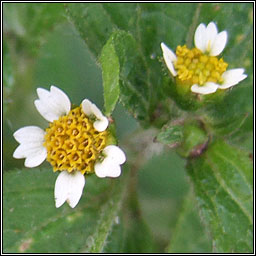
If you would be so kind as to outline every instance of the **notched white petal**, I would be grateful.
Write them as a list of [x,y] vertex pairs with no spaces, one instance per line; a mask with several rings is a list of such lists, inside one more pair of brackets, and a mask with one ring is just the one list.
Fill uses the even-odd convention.
[[25,158],[31,155],[32,155],[38,151],[44,149],[43,143],[41,142],[29,142],[27,143],[23,143],[19,145],[16,149],[13,154],[13,157],[18,159]]
[[167,67],[173,76],[176,76],[177,74],[177,73],[174,67],[174,63],[177,59],[177,58],[174,52],[170,49],[169,49],[162,41],[161,46],[163,53],[163,57],[165,62],[167,66]]
[[20,144],[15,150],[13,154],[13,157],[17,159],[20,159],[25,158],[23,151],[23,149]]
[[116,178],[120,176],[121,174],[121,169],[120,165],[119,165],[111,164],[113,165],[109,165],[107,170],[106,172],[106,176],[112,178]]
[[58,120],[59,116],[60,117],[59,113],[49,108],[51,107],[48,106],[44,104],[46,103],[39,100],[35,100],[34,103],[35,106],[37,110],[44,119],[50,122],[53,122],[54,120]]
[[108,159],[105,159],[104,161],[100,163],[96,163],[94,169],[95,167],[95,173],[98,177],[103,178],[107,177],[114,178],[119,177],[121,173],[121,169],[120,165],[116,164],[117,163],[112,162]]
[[14,137],[20,144],[16,149],[13,154],[13,157],[17,159],[26,158],[25,161],[25,166],[30,168],[38,166],[46,159],[47,153],[46,149],[43,145],[45,132],[40,128],[35,126],[29,126],[21,128],[14,133]]
[[103,151],[103,152],[109,160],[117,164],[122,164],[126,161],[126,157],[124,152],[117,146],[113,145],[108,145],[110,146],[105,147]]
[[163,53],[169,56],[169,58],[172,62],[177,60],[177,58],[174,52],[162,42],[161,45],[161,46]]
[[33,168],[38,166],[46,159],[47,155],[47,151],[46,149],[42,147],[43,148],[38,149],[35,153],[30,155],[26,157],[24,165],[26,166],[24,167]]
[[206,51],[209,52],[210,52],[216,37],[218,33],[217,27],[215,23],[213,22],[211,22],[207,25],[206,30],[206,38],[205,36],[206,44]]
[[83,174],[82,174],[78,171],[76,171],[73,175],[72,173],[72,178],[70,178],[70,180],[69,185],[70,183],[67,199],[67,203],[68,203],[70,207],[74,208],[78,203],[82,195],[84,186],[85,184],[85,179]]
[[95,173],[98,177],[103,178],[108,177],[115,178],[121,175],[121,169],[120,165],[124,163],[126,161],[126,157],[123,151],[118,147],[114,145],[110,145],[103,149],[103,155],[105,155],[105,159],[101,162],[96,163],[94,169],[95,167]]
[[66,114],[70,111],[71,107],[71,103],[69,98],[62,90],[57,87],[52,85],[50,88],[50,91],[53,96],[56,100],[56,101],[60,103],[62,107],[62,111],[66,113]]
[[17,142],[21,143],[32,142],[41,142],[44,140],[45,132],[44,130],[36,126],[25,126],[27,127],[23,127],[17,130],[13,135]]
[[203,52],[205,52],[206,48],[206,28],[205,24],[201,23],[197,28],[195,32],[194,39],[194,43],[196,47],[197,48],[201,50]]
[[237,84],[246,78],[247,78],[247,75],[245,74],[244,73],[245,70],[242,68],[236,68],[238,69],[233,69],[226,71],[222,74],[223,82],[220,86],[219,84],[219,89],[226,89],[231,87]]
[[85,183],[85,179],[83,175],[78,171],[74,172],[75,173],[70,173],[66,171],[62,171],[57,178],[55,185],[55,190],[54,192],[56,209],[63,205],[66,200],[70,207],[74,208],[78,203],[81,197]]
[[32,168],[38,166],[46,159],[47,155],[47,151],[42,145],[38,145],[35,147],[27,148],[27,146],[21,145],[17,147],[13,154],[13,157],[17,159],[20,159],[25,158],[25,163],[24,165],[29,168]]
[[216,92],[217,88],[218,90],[218,85],[214,83],[210,82],[207,82],[205,85],[201,86],[200,86],[196,84],[192,85],[191,90],[193,92],[199,94],[204,94],[202,95],[210,94]]
[[207,26],[206,28],[207,32],[207,33],[211,34],[212,37],[214,37],[218,34],[218,30],[216,24],[214,22],[210,22]]
[[91,109],[91,106],[93,103],[87,99],[84,99],[82,102],[82,109],[84,113],[88,116],[92,115],[93,113]]
[[50,91],[48,91],[42,88],[37,88],[37,92],[39,99],[35,100],[35,102],[34,103],[38,111],[47,121],[52,122],[57,119],[62,115],[68,114],[71,108],[71,104],[69,99],[67,95],[61,90],[55,86],[51,86]]
[[97,106],[87,99],[84,99],[82,103],[82,109],[85,114],[90,117],[90,116],[94,116],[96,119],[93,124],[95,129],[100,132],[102,132],[106,130],[108,126],[109,122],[108,120],[102,113],[98,108]]
[[217,36],[216,36],[211,48],[210,53],[211,56],[216,56],[220,54],[224,49],[226,45],[227,41],[227,32],[225,31],[220,32],[222,33],[217,34]]
[[96,120],[93,124],[94,127],[97,131],[102,132],[106,130],[108,126],[109,122],[107,118],[105,117],[104,117],[100,120]]
[[67,198],[68,191],[67,187],[68,181],[68,175],[67,171],[62,171],[58,176],[55,183],[55,187],[54,191],[55,201],[56,208],[58,208],[64,204]]
[[100,178],[104,178],[106,177],[106,173],[108,166],[107,167],[104,163],[104,161],[100,163],[101,162],[99,162],[94,165],[95,174]]

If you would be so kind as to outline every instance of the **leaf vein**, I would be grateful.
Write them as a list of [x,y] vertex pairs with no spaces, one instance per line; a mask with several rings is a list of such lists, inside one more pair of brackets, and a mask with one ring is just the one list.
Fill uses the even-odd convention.
[[208,156],[206,158],[207,163],[211,166],[213,171],[212,172],[214,176],[224,190],[230,197],[239,207],[248,219],[250,224],[252,224],[252,220],[249,212],[244,207],[240,201],[232,191],[232,190],[229,189],[227,185],[218,172],[218,171],[215,166],[213,162],[210,160]]

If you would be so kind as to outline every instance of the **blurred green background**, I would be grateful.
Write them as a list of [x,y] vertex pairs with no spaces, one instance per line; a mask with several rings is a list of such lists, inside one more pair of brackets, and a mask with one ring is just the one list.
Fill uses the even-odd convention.
[[[55,176],[49,164],[45,162],[38,168],[30,170],[24,168],[24,160],[13,159],[12,154],[18,145],[12,134],[22,126],[35,125],[46,128],[48,124],[35,109],[33,101],[37,98],[36,88],[41,87],[47,89],[54,85],[62,89],[70,98],[72,103],[79,105],[84,98],[88,98],[102,109],[103,100],[102,76],[100,67],[75,28],[68,20],[62,4],[51,4],[51,15],[47,14],[47,8],[35,8],[30,4],[4,3],[4,69],[6,85],[4,89],[3,144],[3,168],[6,175],[4,179],[5,192],[4,225],[4,252],[35,252],[39,253],[70,252],[96,251],[100,248],[105,252],[182,252],[199,253],[213,251],[211,238],[199,214],[185,168],[186,162],[173,151],[153,141],[156,134],[156,130],[148,130],[142,147],[147,153],[147,162],[140,165],[134,176],[133,166],[127,164],[123,169],[122,185],[131,186],[130,192],[125,191],[120,211],[106,232],[99,220],[104,219],[104,209],[109,208],[107,195],[113,184],[119,184],[119,179],[112,181],[89,177],[84,194],[78,207],[73,210],[66,205],[59,209],[55,209],[53,195]],[[141,128],[135,119],[126,111],[122,105],[118,104],[113,114],[116,124],[119,143],[127,152],[128,157],[135,160],[140,148],[130,153],[129,142],[131,138],[135,140],[140,136]],[[100,232],[105,235],[101,248],[96,246]],[[252,141],[249,137],[242,146],[248,149],[252,149]],[[42,194],[29,194],[38,187],[42,186]],[[45,14],[44,19],[37,18],[41,11]],[[55,21],[58,25],[47,27]],[[106,216],[112,216],[110,212],[106,211]],[[41,204],[37,206],[36,201],[40,200]],[[137,187],[133,194],[133,186]],[[34,19],[30,20],[31,12]],[[35,206],[38,210],[34,211]]]

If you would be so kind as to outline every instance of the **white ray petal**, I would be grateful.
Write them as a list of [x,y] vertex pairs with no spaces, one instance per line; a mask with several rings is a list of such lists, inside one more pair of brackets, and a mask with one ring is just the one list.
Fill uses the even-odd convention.
[[50,91],[53,96],[59,104],[61,104],[62,111],[67,115],[71,108],[71,103],[69,98],[62,90],[57,87],[52,85],[50,88]]
[[100,163],[96,163],[94,169],[95,167],[95,173],[98,177],[102,178],[109,177],[114,178],[119,177],[121,173],[121,169],[120,165],[116,164],[117,163],[112,162],[108,159],[104,159],[104,161]]
[[108,165],[108,169],[106,171],[106,177],[115,178],[119,177],[121,174],[121,169],[120,165],[111,164],[113,165]]
[[23,143],[19,145],[16,149],[13,154],[13,157],[18,159],[25,158],[36,153],[36,152],[40,151],[44,148],[43,143],[35,142],[30,142],[26,143]]
[[54,120],[58,120],[61,115],[60,116],[59,112],[55,110],[57,109],[53,109],[48,105],[45,104],[47,103],[40,101],[42,100],[36,100],[35,99],[34,104],[37,110],[41,115],[44,119],[50,122],[53,122]]
[[104,164],[104,160],[103,162],[99,162],[94,165],[95,174],[100,178],[105,178],[106,176],[106,174],[108,166],[107,166]]
[[237,84],[241,81],[245,79],[247,76],[248,75],[244,74],[244,69],[242,68],[235,68],[237,69],[232,69],[224,72],[222,75],[222,77],[224,81],[220,86],[219,84],[219,89],[226,89]]
[[[13,157],[17,159],[19,159],[26,158],[26,154],[25,156],[23,149],[25,148],[21,145],[19,145],[15,150],[13,154]],[[33,148],[32,154],[35,150]]]
[[24,165],[29,168],[32,168],[38,166],[45,160],[47,156],[47,152],[46,148],[42,147],[39,149],[38,147],[38,150],[33,154],[29,155],[26,157]]
[[25,126],[27,127],[23,127],[17,130],[13,135],[17,142],[18,141],[19,143],[36,142],[41,142],[44,140],[45,132],[44,130],[36,126]]
[[55,194],[55,203],[57,208],[64,204],[66,200],[70,207],[74,208],[80,200],[83,190],[85,184],[85,180],[84,175],[83,175],[78,171],[76,171],[72,173],[70,173],[66,171],[62,171],[59,175],[56,180],[55,187],[54,196]]
[[103,152],[110,161],[119,165],[124,163],[126,161],[126,157],[123,151],[117,146],[113,145],[108,145],[110,146],[105,147],[103,151]]
[[48,91],[42,88],[37,88],[37,92],[39,99],[35,100],[35,102],[34,103],[38,111],[47,121],[52,122],[57,119],[62,115],[68,114],[71,108],[71,104],[69,99],[67,95],[61,90],[55,86],[51,86],[50,91]]
[[167,67],[173,76],[176,76],[177,74],[177,73],[174,67],[174,63],[177,59],[177,58],[174,52],[170,49],[162,42],[161,45],[164,60],[167,66]]
[[216,37],[218,33],[217,27],[215,23],[213,22],[211,22],[207,25],[206,30],[206,38],[205,36],[206,43],[205,41],[206,47],[206,51],[209,52],[210,52]]
[[109,122],[108,120],[102,113],[98,108],[97,106],[87,99],[84,99],[82,103],[82,109],[84,113],[88,116],[92,116],[96,117],[97,120],[95,121],[93,125],[96,130],[100,132],[104,131],[107,129]]
[[205,24],[201,23],[197,28],[195,32],[194,39],[194,43],[196,47],[197,48],[201,50],[203,52],[205,52],[206,48],[206,28]]
[[94,127],[97,131],[102,132],[106,130],[108,126],[109,122],[107,118],[103,116],[101,120],[96,120],[93,124]]
[[88,116],[94,115],[95,117],[95,112],[98,116],[101,112],[97,107],[97,106],[90,101],[91,100],[85,99],[82,101],[82,109],[84,113]]
[[204,84],[206,85],[200,86],[196,84],[192,85],[191,90],[192,92],[205,95],[208,94],[214,93],[218,88],[218,85],[215,83],[211,82],[207,82],[207,83]]
[[68,178],[69,176],[67,171],[62,171],[58,176],[55,183],[55,187],[54,192],[55,202],[56,208],[58,208],[64,204],[67,199],[68,191],[67,186],[68,188]]
[[222,33],[217,34],[217,36],[216,36],[211,48],[210,53],[211,56],[216,56],[220,54],[224,49],[226,45],[227,41],[227,32],[225,31],[220,32]]
[[47,151],[41,143],[41,145],[37,143],[38,144],[32,143],[25,143],[27,144],[22,144],[17,147],[13,154],[13,157],[17,159],[25,158],[25,166],[31,168],[38,166],[46,159],[47,155]]

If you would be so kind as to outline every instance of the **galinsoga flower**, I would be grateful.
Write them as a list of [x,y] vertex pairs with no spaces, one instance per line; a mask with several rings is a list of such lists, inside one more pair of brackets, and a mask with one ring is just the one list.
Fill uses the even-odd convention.
[[191,91],[200,94],[210,94],[216,92],[217,89],[226,89],[237,84],[248,76],[244,72],[244,68],[239,68],[227,70],[228,64],[221,58],[216,57],[224,50],[227,40],[227,32],[225,31],[218,33],[217,27],[214,22],[210,22],[206,27],[203,23],[198,26],[195,32],[194,41],[196,48],[188,49],[186,45],[176,47],[176,54],[163,43],[161,43],[161,46],[163,53],[164,60],[169,70],[174,77],[176,77],[176,83],[183,85],[191,85]]
[[115,145],[109,145],[109,139],[111,136],[107,128],[109,124],[108,120],[95,105],[86,99],[82,101],[81,106],[71,109],[70,101],[67,95],[61,90],[55,86],[51,86],[50,91],[40,88],[37,89],[38,99],[34,102],[36,107],[39,112],[49,123],[49,127],[45,130],[35,126],[29,126],[21,128],[14,133],[14,137],[20,144],[13,154],[13,157],[18,159],[25,158],[25,166],[30,168],[38,166],[46,159],[53,167],[53,171],[60,171],[55,184],[55,199],[56,207],[60,207],[66,201],[73,209],[80,200],[85,183],[85,179],[84,174],[96,173],[97,177],[118,177],[121,173],[121,166],[126,160],[125,154],[120,148]]

